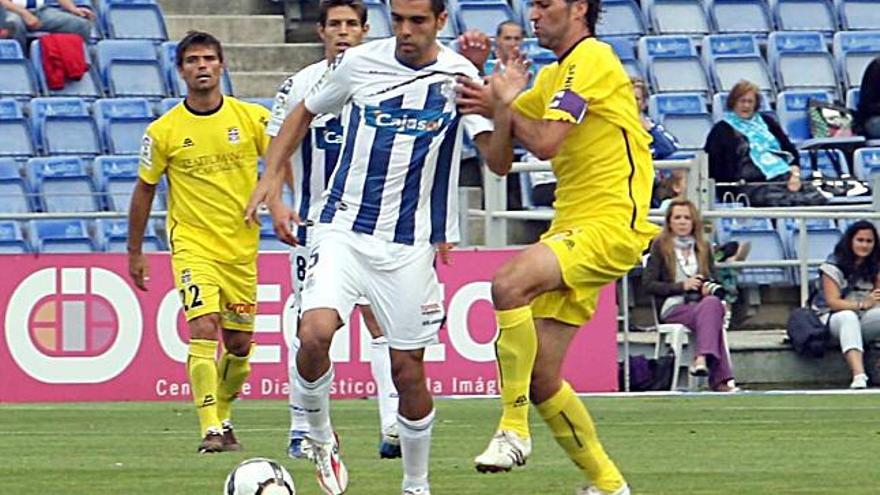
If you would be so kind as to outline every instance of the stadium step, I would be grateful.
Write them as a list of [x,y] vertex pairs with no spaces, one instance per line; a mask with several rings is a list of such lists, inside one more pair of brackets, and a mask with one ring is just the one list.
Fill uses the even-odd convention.
[[289,76],[302,68],[323,58],[323,45],[316,43],[290,44],[276,44],[232,43],[224,45],[224,49],[228,70],[235,72],[272,72],[277,71],[286,72]]
[[289,72],[267,71],[265,72],[230,72],[233,86],[236,96],[241,97],[274,97],[278,87],[290,74]]
[[281,3],[264,0],[160,0],[160,4],[165,15],[183,15],[202,14],[221,13],[227,15],[276,14],[280,14],[282,10]]
[[[182,38],[189,30],[200,30],[209,32],[217,37],[224,43],[284,43],[284,18],[280,15],[165,15],[169,37],[173,40]],[[210,12],[218,12],[217,9]]]

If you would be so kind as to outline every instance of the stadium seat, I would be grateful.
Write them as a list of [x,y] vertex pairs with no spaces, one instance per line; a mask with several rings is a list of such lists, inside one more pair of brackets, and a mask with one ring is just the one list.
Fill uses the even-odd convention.
[[640,39],[638,45],[639,55],[651,86],[655,92],[691,92],[696,91],[707,95],[711,89],[704,67],[690,38],[686,36],[645,36]]
[[750,33],[765,36],[774,29],[773,22],[767,5],[766,0],[707,0],[706,6],[717,33],[721,34],[732,33]]
[[705,139],[713,124],[711,116],[707,110],[704,95],[697,93],[668,93],[652,95],[649,99],[649,112],[653,120],[663,125],[669,133],[677,139],[681,148],[688,150],[702,149]]
[[367,34],[367,39],[379,39],[393,36],[391,25],[389,8],[385,3],[379,0],[365,0],[365,5],[367,9],[367,22],[370,28]]
[[[829,149],[825,150],[816,150],[814,154],[807,150],[799,150],[800,165],[802,178],[806,179],[810,178],[814,170],[813,165],[813,160],[815,156],[815,167],[824,177],[831,178],[839,178],[840,174],[847,175],[851,175],[845,154],[839,149]],[[841,170],[839,173],[835,165],[833,159],[829,154],[834,154]]]
[[7,213],[26,213],[31,211],[31,192],[30,188],[22,174],[21,168],[18,162],[12,159],[6,158],[0,158],[0,212]]
[[880,0],[834,0],[836,5],[843,30],[876,30],[880,29]]
[[173,98],[165,98],[160,101],[157,108],[157,115],[160,116],[166,113],[175,106],[182,101],[182,98],[175,97]]
[[800,91],[787,91],[779,93],[777,100],[777,104],[776,113],[780,124],[783,128],[788,136],[793,142],[797,143],[811,138],[808,115],[807,116],[808,103],[810,99],[815,99],[827,101],[833,101],[832,97],[829,93],[821,91]]
[[36,81],[30,66],[24,56],[19,43],[13,40],[5,39],[0,39],[0,97],[11,97],[25,100],[38,94]]
[[138,154],[146,127],[153,121],[152,105],[145,99],[140,98],[97,99],[94,106],[94,116],[106,145],[106,151],[110,154]]
[[[717,122],[721,120],[726,109],[726,104],[728,96],[728,92],[718,92],[713,95],[712,102],[712,107],[713,121]],[[760,112],[773,112],[770,102],[771,98],[767,95],[762,93],[762,96],[759,109]]]
[[834,35],[832,44],[834,55],[839,64],[840,71],[843,76],[844,88],[860,87],[863,74],[867,66],[880,52],[880,31],[857,31],[855,32],[839,32]]
[[752,34],[723,34],[705,36],[702,45],[702,52],[705,64],[709,69],[714,86],[718,91],[729,92],[737,82],[744,79],[756,84],[760,89],[762,93],[771,94],[776,90],[768,67],[761,55],[757,39]]
[[[185,83],[178,73],[176,62],[176,55],[177,41],[169,41],[161,44],[159,48],[159,56],[164,80],[166,85],[170,90],[170,96],[175,96],[181,98],[186,96],[187,92],[187,88]],[[225,95],[234,95],[230,77],[226,68],[224,68],[221,78],[221,90]]]
[[864,180],[869,180],[872,175],[880,171],[880,148],[876,147],[865,147],[855,151],[853,159],[854,165],[853,167],[855,176]]
[[645,21],[640,8],[637,2],[633,0],[604,0],[602,3],[602,13],[596,26],[597,36],[601,37],[614,36],[626,36],[636,38],[646,34]]
[[659,34],[677,34],[704,35],[712,32],[712,26],[709,18],[703,6],[703,2],[699,0],[644,0],[643,7],[647,12],[648,21],[653,31]]
[[50,212],[92,212],[101,210],[101,202],[92,177],[81,159],[74,157],[44,157],[30,159],[26,164],[27,175],[37,194],[37,202],[41,211]]
[[80,98],[66,97],[49,97],[45,98],[34,98],[30,105],[30,116],[35,141],[43,153],[47,155],[65,154],[70,155],[95,155],[100,154],[102,147],[98,131],[92,118],[89,114],[86,102]]
[[149,0],[100,0],[99,7],[104,31],[110,39],[144,39],[156,42],[167,40],[168,35],[161,7],[156,2]]
[[[842,236],[842,232],[835,225],[825,226],[818,224],[812,224],[808,221],[806,228],[807,236],[807,244],[806,259],[811,260],[824,260],[834,251],[834,247]],[[786,241],[790,259],[799,259],[800,247],[799,236],[800,230],[791,218],[786,220],[792,220],[792,224],[786,225]],[[800,284],[800,267],[792,267],[794,284]],[[818,266],[809,266],[808,271],[810,281],[818,275]]]
[[[751,242],[751,249],[748,261],[778,261],[786,258],[784,246],[778,232],[771,227],[770,230],[732,229],[729,237],[741,243],[746,242]],[[739,283],[746,285],[791,285],[792,281],[787,268],[781,267],[755,267],[753,268],[743,268],[740,272]]]
[[644,74],[636,56],[635,47],[634,42],[628,38],[622,37],[607,37],[600,40],[609,44],[614,50],[624,67],[627,73],[632,77],[639,77],[644,78]]
[[799,89],[824,89],[836,93],[839,86],[834,62],[832,56],[827,50],[823,35],[818,32],[778,32],[770,33],[768,40],[768,57],[778,85],[781,90]]
[[261,223],[260,230],[259,251],[288,251],[290,247],[278,239],[270,222],[265,221]]
[[458,8],[455,12],[460,31],[464,32],[468,30],[475,29],[494,36],[498,24],[506,20],[514,20],[513,11],[505,0],[491,0],[477,1],[459,0]]
[[24,236],[19,222],[8,220],[0,220],[0,254],[20,254],[29,252],[29,246]]
[[98,247],[90,233],[89,224],[84,220],[31,220],[28,225],[32,246],[37,253],[77,253],[99,251]]
[[98,63],[102,82],[112,97],[144,97],[152,99],[159,99],[166,97],[166,85],[160,67],[155,48],[151,42],[146,40],[102,40],[96,44]]
[[9,98],[2,98],[0,101],[0,137],[0,157],[21,157],[32,156],[34,153],[34,147],[29,126],[23,115],[20,103],[16,100]]
[[860,97],[860,88],[858,87],[847,90],[846,95],[845,101],[846,107],[852,110],[856,110],[858,106]]
[[102,92],[98,83],[100,78],[98,77],[88,49],[84,49],[87,64],[90,66],[88,71],[84,73],[81,79],[77,81],[71,80],[66,81],[63,89],[53,90],[49,89],[44,68],[42,62],[42,45],[40,39],[35,39],[30,46],[31,60],[36,77],[42,92],[50,96],[65,96],[78,97],[86,99],[93,100],[100,97]]
[[[125,156],[97,156],[93,165],[99,190],[105,194],[105,206],[108,211],[128,211],[132,194],[138,178],[139,157],[134,155]],[[152,211],[160,211],[164,209],[164,188],[161,181],[156,192],[152,206]]]
[[[101,251],[110,252],[127,252],[128,224],[128,219],[103,219],[96,222],[96,228],[99,238],[99,244]],[[155,252],[167,250],[156,231],[155,222],[147,222],[143,237],[143,250],[146,252]]]
[[783,31],[817,31],[829,36],[837,30],[838,24],[835,10],[830,0],[770,0],[770,4],[778,30]]

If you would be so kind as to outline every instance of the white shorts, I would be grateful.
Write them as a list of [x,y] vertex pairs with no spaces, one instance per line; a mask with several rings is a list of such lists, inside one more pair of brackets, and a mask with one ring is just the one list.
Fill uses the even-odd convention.
[[[291,267],[291,274],[292,286],[294,293],[294,304],[296,308],[302,308],[302,292],[305,282],[310,250],[308,241],[306,244],[301,244],[290,248],[290,254],[289,258]],[[360,297],[355,304],[362,306],[367,306],[371,303],[364,297]],[[306,239],[310,239],[313,234],[314,227],[307,227],[308,231]]]
[[364,296],[372,303],[372,309],[391,348],[403,350],[420,349],[436,343],[439,330],[445,318],[442,292],[434,267],[434,249],[430,244],[408,246],[383,240],[373,236],[340,229],[331,225],[320,224],[314,228],[302,299],[302,311],[321,308],[336,309],[342,321],[347,321],[359,297]]

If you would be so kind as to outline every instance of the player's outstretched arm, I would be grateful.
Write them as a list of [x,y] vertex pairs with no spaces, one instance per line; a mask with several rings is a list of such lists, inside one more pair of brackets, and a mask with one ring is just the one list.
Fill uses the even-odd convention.
[[155,184],[149,184],[138,178],[132,195],[128,217],[128,233],[127,246],[129,266],[129,275],[136,286],[143,291],[147,290],[146,283],[149,279],[149,270],[147,261],[142,251],[143,236],[149,216],[156,188]]

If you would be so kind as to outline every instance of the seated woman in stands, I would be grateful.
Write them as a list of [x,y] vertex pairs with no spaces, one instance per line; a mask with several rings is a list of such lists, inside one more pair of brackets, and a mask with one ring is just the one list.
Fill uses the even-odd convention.
[[878,242],[878,233],[874,225],[867,221],[858,221],[849,226],[829,257],[820,267],[821,287],[814,302],[814,307],[823,322],[828,323],[832,336],[839,341],[842,352],[853,376],[850,388],[862,389],[867,387],[868,379],[863,361],[865,341],[869,343],[880,337],[880,271],[880,246]]
[[660,318],[662,322],[683,324],[690,329],[695,342],[690,373],[695,376],[709,376],[709,384],[713,390],[725,392],[739,391],[735,383],[725,336],[724,323],[723,288],[716,282],[713,255],[709,245],[703,238],[702,223],[694,203],[684,199],[674,199],[665,214],[665,228],[651,244],[650,256],[643,274],[642,281],[647,292],[656,297],[660,305]]
[[825,204],[828,200],[811,185],[802,183],[798,151],[788,138],[781,127],[772,117],[758,112],[762,96],[758,87],[753,83],[743,80],[733,87],[728,97],[723,119],[715,124],[708,135],[704,148],[708,155],[710,177],[719,182],[761,183],[742,187],[741,191],[747,195],[752,206],[777,206]]

